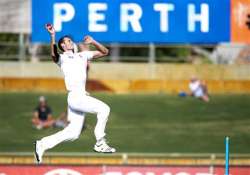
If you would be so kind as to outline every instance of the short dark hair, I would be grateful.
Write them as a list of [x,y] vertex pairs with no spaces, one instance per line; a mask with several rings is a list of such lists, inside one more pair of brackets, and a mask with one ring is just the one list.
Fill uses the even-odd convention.
[[64,35],[66,36],[61,37],[58,42],[58,46],[61,51],[65,51],[64,50],[61,45],[64,41],[65,38],[70,38],[72,41],[72,38],[68,35]]

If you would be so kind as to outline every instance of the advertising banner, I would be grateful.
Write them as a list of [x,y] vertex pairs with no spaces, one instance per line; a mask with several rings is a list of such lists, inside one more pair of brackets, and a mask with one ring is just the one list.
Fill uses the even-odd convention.
[[231,42],[240,43],[250,43],[250,1],[248,0],[231,0]]
[[[202,166],[190,166],[192,167],[184,166],[35,166],[31,166],[23,165],[25,166],[4,165],[0,165],[0,175],[224,175],[224,167],[214,167],[212,171],[210,167]],[[250,166],[235,166],[230,168],[230,175],[250,175]]]
[[64,35],[71,35],[75,41],[81,41],[84,35],[91,35],[99,41],[107,43],[115,42],[120,43],[170,43],[174,44],[183,43],[197,43],[203,44],[223,42],[230,42],[230,0],[170,0],[166,1],[158,0],[117,0],[113,1],[107,0],[86,0],[82,1],[76,0],[33,0],[32,5],[32,42],[49,42],[49,36],[44,27],[46,23],[52,23],[57,33],[57,39]]

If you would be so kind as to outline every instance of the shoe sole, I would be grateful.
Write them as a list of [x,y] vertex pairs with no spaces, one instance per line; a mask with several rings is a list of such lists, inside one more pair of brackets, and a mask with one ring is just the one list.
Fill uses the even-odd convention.
[[94,150],[94,152],[100,153],[109,154],[116,153],[114,152],[101,152]]
[[36,150],[37,141],[34,143],[35,147],[35,151],[34,154],[35,152],[35,157],[38,165],[39,163],[40,165],[40,160],[38,154]]
[[94,148],[93,147],[94,152],[101,153],[111,154],[116,152],[117,151],[113,152],[106,152],[98,151]]

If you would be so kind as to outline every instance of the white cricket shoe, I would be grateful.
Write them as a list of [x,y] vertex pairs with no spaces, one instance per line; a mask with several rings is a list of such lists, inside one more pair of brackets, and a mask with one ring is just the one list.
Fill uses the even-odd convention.
[[102,153],[112,153],[116,152],[116,149],[111,147],[107,144],[105,139],[104,138],[102,139],[99,141],[98,140],[94,147],[94,151]]
[[42,158],[44,151],[44,147],[43,149],[41,141],[36,141],[35,144],[35,156],[37,163],[38,164],[42,163]]

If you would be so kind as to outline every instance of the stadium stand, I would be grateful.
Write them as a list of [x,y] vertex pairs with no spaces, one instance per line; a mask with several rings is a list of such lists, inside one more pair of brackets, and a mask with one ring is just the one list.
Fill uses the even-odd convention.
[[31,1],[29,0],[10,0],[12,1],[6,0],[1,0],[0,3],[0,19],[1,17],[0,26],[0,32],[9,33],[26,33],[26,34],[31,32]]

